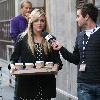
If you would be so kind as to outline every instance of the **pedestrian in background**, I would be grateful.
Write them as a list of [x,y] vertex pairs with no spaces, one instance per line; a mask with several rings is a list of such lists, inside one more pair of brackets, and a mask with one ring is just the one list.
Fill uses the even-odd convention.
[[[42,32],[44,32],[47,25],[46,24],[46,17],[44,11],[41,9],[35,9],[31,12],[30,17],[28,24],[28,27],[26,31],[22,33],[15,46],[15,48],[10,60],[11,71],[14,71],[15,69],[14,63],[18,62],[19,58],[22,63],[34,63],[35,66],[36,61],[44,61],[44,63],[48,62],[52,62],[54,63],[54,67],[58,68],[58,70],[60,70],[62,66],[62,64],[59,53],[58,51],[54,51],[49,42],[42,36]],[[15,95],[14,100],[51,100],[51,98],[55,98],[56,96],[56,80],[55,75],[50,73],[50,74],[27,75],[17,75],[15,79]]]
[[53,42],[52,45],[54,50],[59,50],[64,59],[70,62],[70,63],[74,63],[74,64],[78,65],[78,74],[77,79],[78,85],[77,83],[78,89],[77,88],[78,96],[78,100],[100,100],[100,28],[96,23],[98,15],[98,9],[93,4],[89,3],[90,4],[84,4],[82,7],[81,5],[77,7],[77,15],[76,20],[78,24],[78,26],[84,31],[81,31],[78,35],[76,39],[75,47],[73,53],[70,52],[57,41]]
[[11,37],[15,44],[17,39],[17,38],[19,34],[20,34],[24,31],[25,31],[26,28],[28,24],[29,14],[31,13],[32,9],[32,3],[30,1],[26,0],[22,0],[20,4],[20,14],[17,16],[12,18],[10,23],[11,27],[10,34]]

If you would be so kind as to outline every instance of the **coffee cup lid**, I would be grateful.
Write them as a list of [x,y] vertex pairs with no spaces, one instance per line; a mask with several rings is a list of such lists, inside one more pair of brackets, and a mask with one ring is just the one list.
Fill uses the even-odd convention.
[[44,63],[44,61],[36,61],[36,63]]
[[23,63],[15,63],[15,65],[23,65]]
[[25,65],[33,65],[33,63],[25,63]]
[[53,62],[46,62],[46,64],[53,64]]

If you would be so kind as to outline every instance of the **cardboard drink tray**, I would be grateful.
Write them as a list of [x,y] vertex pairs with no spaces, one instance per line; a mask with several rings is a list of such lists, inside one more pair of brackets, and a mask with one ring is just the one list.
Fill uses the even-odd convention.
[[37,69],[38,68],[25,69],[17,70],[12,73],[14,75],[26,75],[31,74],[29,75],[38,74],[57,74],[58,70],[57,67],[50,68],[46,67],[41,68]]

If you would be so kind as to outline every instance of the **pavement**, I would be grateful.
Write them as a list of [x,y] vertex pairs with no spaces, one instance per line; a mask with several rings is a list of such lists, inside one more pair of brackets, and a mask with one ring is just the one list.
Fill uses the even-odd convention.
[[0,96],[2,96],[0,100],[15,100],[13,99],[14,95],[14,88],[9,86],[10,85],[6,85],[2,86],[0,94]]
[[10,80],[10,76],[8,68],[8,62],[1,59],[0,60],[0,67],[2,67],[0,71],[0,100],[15,100],[13,99],[14,95],[14,85],[11,85],[9,81]]

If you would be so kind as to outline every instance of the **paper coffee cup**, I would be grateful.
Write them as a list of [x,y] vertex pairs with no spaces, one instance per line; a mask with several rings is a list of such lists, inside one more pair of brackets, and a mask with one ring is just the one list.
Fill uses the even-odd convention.
[[26,69],[30,69],[33,68],[34,64],[32,63],[25,63]]
[[53,62],[46,62],[46,65],[45,63],[46,67],[51,68],[53,67]]
[[15,68],[18,69],[23,69],[23,63],[15,63]]
[[36,61],[35,66],[37,67],[35,68],[40,68],[44,67],[44,61]]

